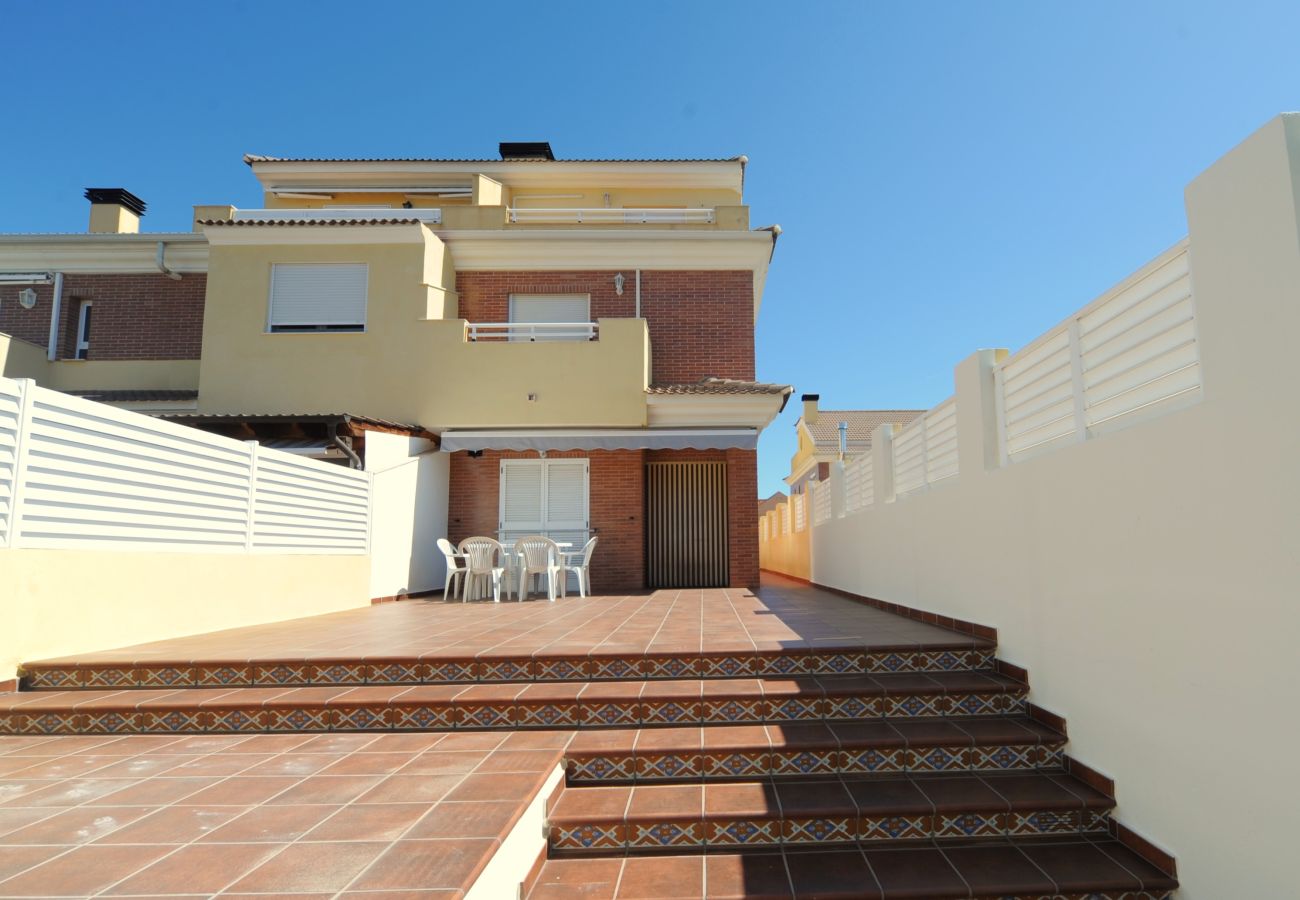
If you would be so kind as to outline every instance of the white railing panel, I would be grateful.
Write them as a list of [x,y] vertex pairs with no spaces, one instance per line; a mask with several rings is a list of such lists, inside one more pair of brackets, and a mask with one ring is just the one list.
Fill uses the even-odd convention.
[[928,485],[956,476],[958,472],[958,457],[955,396],[937,406],[925,414],[926,466],[925,478]]
[[1194,300],[1192,294],[1186,240],[1164,254],[997,368],[997,380],[1000,386],[1000,438],[1005,460],[1013,461],[1050,448],[1088,439],[1101,427],[1116,427],[1175,408],[1200,397],[1201,377]]
[[364,553],[368,551],[370,482],[368,474],[252,445],[34,386],[23,392],[24,383],[0,378],[0,546],[23,548],[153,549],[222,552],[238,551]]
[[818,526],[832,518],[832,505],[831,484],[818,482],[815,486],[814,501],[814,521]]
[[509,219],[512,223],[589,224],[711,224],[714,219],[714,208],[681,208],[677,209],[633,208],[510,208]]
[[796,494],[791,497],[790,502],[794,509],[794,531],[801,532],[805,530],[807,526],[807,499],[806,494]]
[[901,496],[924,487],[925,483],[925,451],[924,418],[923,416],[893,436],[893,459],[896,496]]

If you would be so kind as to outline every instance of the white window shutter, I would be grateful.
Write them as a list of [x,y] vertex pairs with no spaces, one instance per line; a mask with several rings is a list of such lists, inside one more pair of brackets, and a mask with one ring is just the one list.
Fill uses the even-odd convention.
[[540,531],[544,523],[543,496],[543,468],[539,461],[508,461],[501,463],[500,507],[500,527],[503,532]]
[[581,531],[587,528],[587,462],[583,460],[567,461],[550,461],[547,466],[546,521],[548,530]]
[[368,265],[362,264],[273,264],[272,271],[269,323],[271,328],[311,328],[321,326],[346,327],[364,327],[366,320]]
[[[572,323],[590,323],[590,304],[588,295],[511,295],[509,305],[510,322],[523,324]],[[512,333],[511,340],[531,341],[572,340],[572,337],[550,335],[543,331],[535,334],[522,332]]]

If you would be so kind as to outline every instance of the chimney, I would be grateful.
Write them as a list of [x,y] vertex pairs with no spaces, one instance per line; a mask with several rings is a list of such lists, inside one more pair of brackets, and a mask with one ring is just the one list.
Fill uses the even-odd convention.
[[818,420],[818,403],[820,396],[819,394],[805,394],[800,397],[803,404],[803,420],[805,424],[815,424]]
[[84,194],[91,204],[89,231],[93,233],[139,233],[139,218],[145,213],[146,205],[144,201],[123,188],[87,188]]
[[504,160],[539,160],[554,161],[555,157],[549,142],[499,142],[499,149],[500,157]]

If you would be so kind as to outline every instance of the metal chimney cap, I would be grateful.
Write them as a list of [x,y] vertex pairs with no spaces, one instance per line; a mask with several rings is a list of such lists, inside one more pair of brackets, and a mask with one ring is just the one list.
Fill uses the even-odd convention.
[[123,206],[138,216],[144,216],[146,208],[145,201],[123,188],[87,188],[83,196],[93,204],[114,204]]

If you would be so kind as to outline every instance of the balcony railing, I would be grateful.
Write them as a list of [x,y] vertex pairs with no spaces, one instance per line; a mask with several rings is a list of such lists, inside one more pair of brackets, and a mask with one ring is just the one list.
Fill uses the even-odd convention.
[[234,221],[347,221],[366,222],[396,219],[415,219],[427,224],[441,224],[441,210],[434,208],[402,209],[370,207],[328,207],[324,208],[261,208],[236,210],[233,215]]
[[683,208],[675,209],[653,208],[581,208],[529,209],[512,208],[508,210],[510,223],[565,224],[714,224],[715,212],[713,208]]
[[551,323],[466,323],[466,339],[470,342],[494,342],[505,341],[528,342],[553,341],[593,341],[599,339],[599,324],[595,322]]

